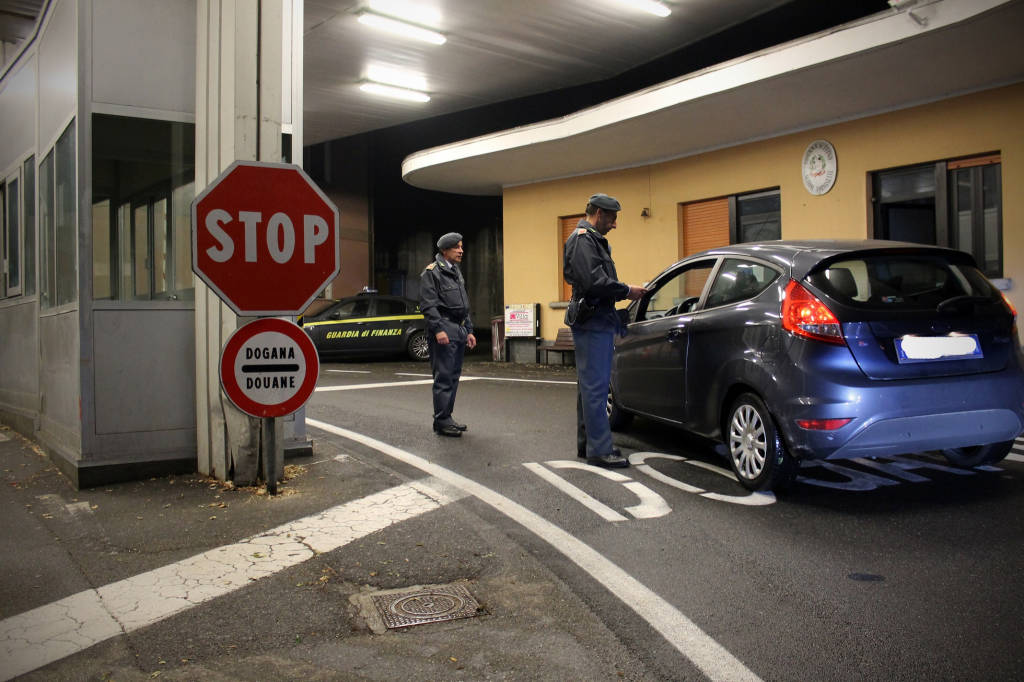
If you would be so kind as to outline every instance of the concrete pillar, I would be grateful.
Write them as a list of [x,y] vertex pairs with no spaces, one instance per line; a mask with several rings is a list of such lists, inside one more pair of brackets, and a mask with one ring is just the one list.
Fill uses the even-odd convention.
[[[301,150],[301,123],[297,143],[293,123],[284,124],[285,116],[301,119],[301,58],[302,0],[197,0],[196,148],[195,185],[197,195],[234,160],[282,161],[282,127],[287,125],[293,137],[294,149]],[[196,396],[198,471],[224,481],[231,480],[240,485],[250,485],[259,478],[260,420],[246,415],[233,406],[221,390],[219,379],[220,352],[232,332],[250,319],[237,317],[202,281],[194,277],[196,321]],[[274,455],[278,474],[284,470],[280,437]],[[289,85],[288,91],[283,93],[283,82]]]

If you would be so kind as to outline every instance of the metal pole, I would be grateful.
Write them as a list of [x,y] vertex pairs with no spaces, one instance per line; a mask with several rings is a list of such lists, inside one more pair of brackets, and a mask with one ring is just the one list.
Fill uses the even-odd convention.
[[260,419],[262,436],[260,446],[264,467],[267,490],[270,495],[276,495],[278,476],[276,464],[277,460],[276,418],[270,417],[264,417]]

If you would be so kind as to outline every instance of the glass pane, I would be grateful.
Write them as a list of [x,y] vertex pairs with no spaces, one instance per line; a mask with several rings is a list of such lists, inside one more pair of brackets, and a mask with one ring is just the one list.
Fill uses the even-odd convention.
[[737,209],[739,226],[738,235],[740,242],[775,240],[781,238],[781,208],[780,195],[779,191],[773,191],[737,197]]
[[973,195],[972,168],[966,168],[955,171],[954,177],[956,197],[956,211],[955,222],[956,248],[969,253],[973,253],[973,233],[972,229]]
[[49,308],[56,304],[56,283],[54,270],[56,261],[55,236],[54,195],[54,152],[52,151],[45,156],[40,165],[39,184],[39,233],[41,242],[40,257],[40,304],[42,308]]
[[20,238],[19,203],[19,180],[13,179],[7,185],[7,191],[6,195],[7,207],[5,227],[6,231],[7,285],[7,295],[20,293],[21,283],[21,276],[20,259],[21,255]]
[[[143,215],[135,208],[126,216],[118,216],[118,224],[126,227],[127,232],[118,232],[116,246],[121,254],[111,259],[118,266],[113,280],[132,284],[119,287],[116,298],[122,301],[135,299],[190,300],[194,298],[191,268],[191,202],[194,197],[194,124],[98,114],[93,115],[93,204],[109,199],[112,206],[144,207],[145,218],[152,223],[144,229],[140,221]],[[101,260],[94,262],[94,272],[102,268]]]
[[193,300],[194,294],[191,265],[191,203],[194,198],[194,183],[190,182],[173,189],[172,197],[172,233],[171,252],[169,258],[174,263],[173,274],[173,284],[172,288],[177,298],[185,300]]
[[169,250],[169,233],[167,227],[167,199],[160,199],[152,204],[153,228],[153,242],[154,298],[165,298],[169,289],[168,274],[172,269],[172,265],[168,262]]
[[56,285],[56,306],[75,302],[77,295],[77,270],[76,171],[76,151],[74,122],[72,122],[58,140],[55,149],[55,173],[56,263],[55,267]]
[[991,276],[998,277],[1002,276],[1001,248],[1001,168],[999,164],[982,167],[982,191],[983,209],[984,253],[983,258],[979,258],[984,272]]
[[30,157],[23,165],[23,211],[24,215],[23,228],[24,255],[23,266],[24,273],[23,292],[27,295],[35,294],[36,288],[36,232],[35,217],[36,213],[35,204],[35,164],[34,157]]
[[93,205],[92,210],[94,275],[93,276],[93,295],[95,299],[112,299],[112,265],[110,257],[111,250],[110,237],[110,203],[108,199]]
[[935,192],[935,175],[934,166],[928,165],[910,167],[881,172],[878,174],[880,187],[880,200],[885,203],[934,196]]
[[695,307],[714,265],[714,260],[694,264],[665,282],[652,294],[647,302],[643,318],[648,320],[668,315],[682,314],[691,310]]
[[117,217],[117,248],[118,258],[117,277],[119,284],[117,296],[118,300],[126,301],[131,299],[133,295],[132,277],[131,240],[131,209],[128,203],[119,206]]
[[133,297],[137,299],[148,299],[150,294],[150,261],[148,212],[148,205],[144,204],[134,208],[132,236],[133,287]]
[[770,283],[776,279],[779,273],[773,269],[762,264],[734,259],[727,259],[724,263],[709,292],[705,308],[717,307],[750,299],[763,291]]

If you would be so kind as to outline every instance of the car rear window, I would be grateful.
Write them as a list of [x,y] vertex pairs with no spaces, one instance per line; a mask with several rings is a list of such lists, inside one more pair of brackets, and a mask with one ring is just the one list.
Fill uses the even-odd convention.
[[939,304],[952,298],[964,296],[999,299],[999,293],[976,267],[950,262],[940,257],[923,257],[896,255],[862,257],[830,263],[827,268],[812,273],[806,277],[808,282],[842,304],[858,307],[894,309],[935,309]]

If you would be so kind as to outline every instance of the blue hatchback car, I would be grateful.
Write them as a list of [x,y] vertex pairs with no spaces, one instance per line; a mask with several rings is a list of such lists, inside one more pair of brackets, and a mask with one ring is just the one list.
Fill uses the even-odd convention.
[[1016,311],[965,252],[916,244],[868,241],[783,241],[739,244],[698,253],[669,267],[648,284],[649,294],[629,306],[628,335],[617,339],[609,399],[609,416],[614,429],[624,428],[636,413],[724,442],[733,469],[742,484],[752,490],[782,488],[794,478],[800,460],[856,458],[940,450],[953,465],[969,467],[1001,461],[1024,428],[1024,359],[1015,323]]

